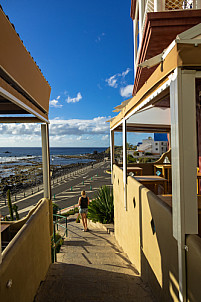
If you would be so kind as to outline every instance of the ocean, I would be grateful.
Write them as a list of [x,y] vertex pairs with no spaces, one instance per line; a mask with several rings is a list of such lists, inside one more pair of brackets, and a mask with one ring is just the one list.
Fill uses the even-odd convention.
[[[9,176],[9,175],[13,174],[13,170],[15,166],[22,166],[26,166],[33,165],[33,163],[37,164],[42,162],[42,147],[0,147],[0,178]],[[50,164],[56,166],[61,166],[76,163],[86,163],[92,160],[81,158],[64,158],[58,156],[60,155],[81,155],[89,153],[93,153],[94,151],[101,152],[105,151],[107,148],[101,148],[91,147],[85,148],[63,147],[50,147]]]

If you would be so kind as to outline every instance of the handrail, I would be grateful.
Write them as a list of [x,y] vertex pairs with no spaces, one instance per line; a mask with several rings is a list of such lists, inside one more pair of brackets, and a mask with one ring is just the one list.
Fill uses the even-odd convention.
[[[56,248],[57,245],[61,239],[61,238],[56,241],[56,227],[58,231],[58,226],[59,226],[65,229],[64,231],[64,235],[60,237],[64,238],[62,237],[66,236],[66,238],[68,234],[67,229],[67,217],[62,215],[57,214],[53,214],[53,217],[57,218],[55,219],[57,220],[53,220],[53,238],[52,236],[53,242],[53,247],[54,251],[53,256],[53,263],[57,261]],[[65,220],[65,226],[59,222],[63,221],[61,220]]]

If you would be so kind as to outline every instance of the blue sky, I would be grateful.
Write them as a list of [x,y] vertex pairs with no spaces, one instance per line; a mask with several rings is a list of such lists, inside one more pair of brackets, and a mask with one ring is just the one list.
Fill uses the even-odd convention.
[[[47,1],[27,1],[2,0],[1,5],[18,32],[26,47],[37,63],[51,86],[50,109],[49,113],[50,125],[50,146],[68,146],[72,147],[85,146],[109,146],[109,125],[105,121],[116,114],[112,112],[114,107],[131,96],[133,81],[133,44],[132,21],[130,17],[130,0],[107,0]],[[7,125],[10,134],[8,138],[1,136],[0,141],[2,146],[40,146],[39,125],[20,125],[14,129],[15,133],[12,134],[13,125]],[[131,143],[135,143],[141,139],[141,134],[131,137]],[[121,136],[116,136],[115,144],[121,144]]]

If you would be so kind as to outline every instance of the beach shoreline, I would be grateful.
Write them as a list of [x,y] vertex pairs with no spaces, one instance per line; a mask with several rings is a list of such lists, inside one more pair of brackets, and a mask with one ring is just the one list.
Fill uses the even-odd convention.
[[[21,166],[20,164],[15,166],[16,173],[14,175],[10,175],[6,177],[0,177],[0,194],[3,199],[6,197],[6,193],[9,188],[12,195],[18,194],[26,190],[28,190],[34,187],[40,186],[43,182],[43,178],[42,163],[37,163],[33,162],[28,165]],[[88,160],[87,162],[78,162],[60,166],[61,165],[54,165],[51,160],[50,165],[50,171],[51,179],[53,180],[57,178],[85,167],[91,165],[95,164],[103,160],[105,156],[105,151],[97,153],[80,155],[76,155],[75,159],[76,158],[81,160],[84,158]],[[60,157],[70,158],[74,158],[74,156],[66,155],[62,155]],[[9,169],[10,164],[5,164]]]

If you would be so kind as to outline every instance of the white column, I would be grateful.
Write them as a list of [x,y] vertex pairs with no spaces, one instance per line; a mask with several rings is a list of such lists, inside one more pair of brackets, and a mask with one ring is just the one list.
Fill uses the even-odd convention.
[[48,124],[41,124],[41,128],[42,144],[42,154],[43,172],[43,176],[44,194],[44,198],[46,198],[51,199],[51,195],[50,170],[50,164],[49,145],[49,133]]
[[142,39],[143,31],[142,33],[143,29],[143,22],[144,18],[145,8],[144,0],[140,0],[139,3],[139,44],[141,43]]
[[125,210],[127,210],[127,141],[126,124],[126,120],[124,119],[122,124],[123,138],[123,176],[124,192],[124,200]]
[[165,0],[154,0],[154,12],[158,12],[166,10],[165,9]]
[[111,183],[113,183],[113,172],[114,156],[114,130],[113,132],[110,128],[110,150],[111,166]]
[[134,79],[135,77],[135,68],[137,53],[137,45],[136,40],[137,42],[136,33],[136,22],[137,21],[133,20],[133,44],[134,54],[133,52],[134,60],[134,65],[133,63],[134,68],[133,73],[134,71]]
[[181,302],[186,301],[186,262],[185,239],[185,234],[196,234],[198,230],[197,193],[196,173],[197,161],[196,125],[196,109],[195,86],[195,71],[182,71],[179,67],[175,72],[174,76],[170,85],[170,97],[171,119],[171,138],[172,178],[172,202],[173,224],[173,235],[176,239],[178,244],[179,281],[179,298]]

